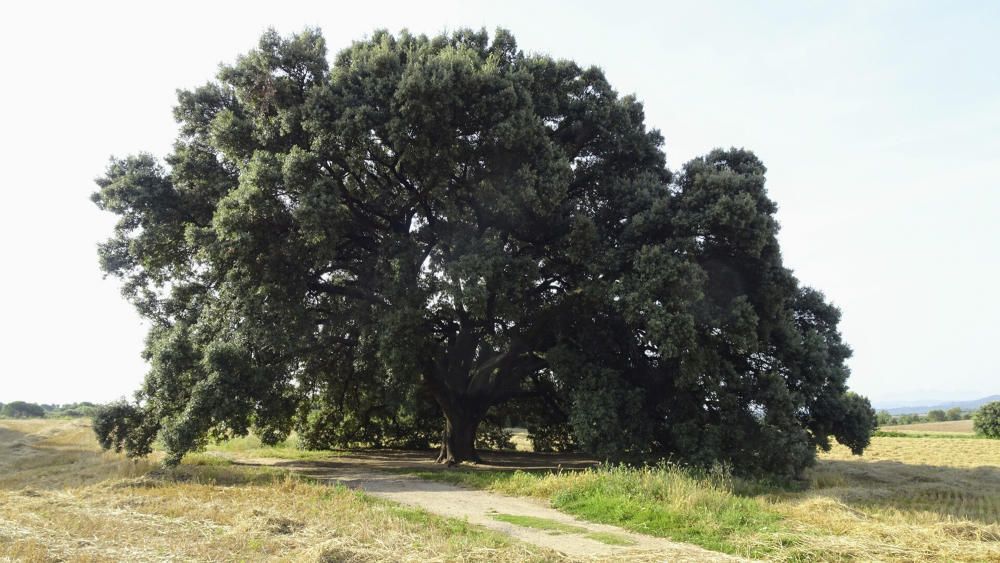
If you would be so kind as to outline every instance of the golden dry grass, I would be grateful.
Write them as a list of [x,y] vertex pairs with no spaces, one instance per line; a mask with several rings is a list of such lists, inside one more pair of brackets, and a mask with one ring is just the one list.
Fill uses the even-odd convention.
[[26,487],[37,489],[49,489],[89,485],[111,478],[132,478],[146,473],[156,466],[155,460],[130,461],[121,456],[101,452],[97,446],[89,422],[83,419],[65,420],[28,419],[24,420],[0,420],[0,490],[8,490]]
[[[849,461],[857,463],[861,467],[870,467],[871,462],[888,461],[920,466],[932,466],[943,468],[968,468],[985,467],[1000,471],[1000,440],[974,439],[938,439],[930,437],[924,438],[874,437],[870,446],[862,456],[853,456],[847,448],[839,445],[834,445],[830,452],[820,455],[820,468],[828,461]],[[932,471],[935,467],[923,468]]]
[[786,517],[787,537],[781,539],[786,544],[774,559],[785,560],[926,561],[1000,561],[1000,441],[966,439],[904,438],[876,437],[863,457],[852,456],[846,447],[838,446],[823,456],[810,475],[811,487],[804,492],[769,495],[768,500],[774,509]]
[[974,432],[972,420],[960,420],[956,421],[951,421],[920,423],[904,425],[893,425],[882,427],[881,430],[895,432],[933,432],[970,434]]
[[[163,473],[153,461],[134,462],[98,451],[86,421],[0,421],[0,560],[48,561],[237,560],[353,561],[480,560],[498,561],[551,560],[557,556],[459,522],[396,506],[338,487],[315,484],[274,470],[235,467],[210,455],[192,456],[177,470]],[[1000,440],[877,437],[861,459],[838,445],[809,472],[810,488],[802,492],[737,485],[730,494],[751,499],[782,518],[774,525],[735,537],[738,553],[764,553],[770,561],[1000,561]],[[555,496],[574,473],[544,477],[527,488],[536,496]],[[519,473],[508,485],[529,476]]]
[[518,451],[526,451],[528,452],[533,451],[532,443],[529,437],[528,429],[519,427],[514,427],[506,429],[511,432],[511,442],[514,446],[514,449]]
[[207,456],[195,456],[177,469],[166,473],[151,462],[133,462],[98,451],[87,422],[79,421],[0,421],[0,560],[35,561],[275,561],[513,561],[558,559],[557,554],[522,544],[463,522],[438,517],[389,503],[340,487],[317,484],[274,470],[234,467]]

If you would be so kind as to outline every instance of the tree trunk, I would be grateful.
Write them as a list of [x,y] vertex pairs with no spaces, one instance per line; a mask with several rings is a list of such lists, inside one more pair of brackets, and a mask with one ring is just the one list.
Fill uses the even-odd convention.
[[446,464],[450,466],[466,461],[478,463],[482,461],[475,449],[475,441],[476,433],[482,417],[474,412],[467,411],[449,412],[445,410],[445,428],[442,435],[442,443],[437,462]]

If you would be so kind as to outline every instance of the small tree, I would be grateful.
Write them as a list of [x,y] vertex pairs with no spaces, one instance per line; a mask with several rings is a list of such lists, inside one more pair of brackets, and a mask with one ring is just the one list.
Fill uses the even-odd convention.
[[869,399],[854,392],[849,391],[844,394],[843,408],[837,421],[834,426],[834,433],[840,443],[850,448],[854,455],[861,455],[868,446],[872,435],[877,425],[875,412],[870,403]]
[[959,407],[954,407],[946,411],[947,419],[953,421],[962,420],[962,409]]
[[98,441],[102,448],[112,450],[117,452],[126,451],[132,455],[141,456],[148,455],[152,450],[152,445],[156,435],[157,428],[149,423],[148,419],[144,419],[138,408],[122,400],[98,407],[93,417],[93,425]]
[[976,433],[992,438],[1000,439],[1000,401],[995,401],[982,406],[973,416],[974,425],[974,429]]
[[947,415],[944,410],[936,409],[928,412],[927,417],[928,422],[939,422],[947,420]]
[[886,410],[882,410],[877,413],[876,417],[877,421],[879,427],[885,426],[892,425],[894,420],[893,416]]
[[39,418],[45,416],[45,410],[39,405],[22,401],[14,401],[5,405],[1,411],[3,416],[13,418]]

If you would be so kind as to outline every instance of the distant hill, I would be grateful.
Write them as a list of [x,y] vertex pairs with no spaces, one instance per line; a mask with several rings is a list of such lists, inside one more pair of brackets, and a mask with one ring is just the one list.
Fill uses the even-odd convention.
[[925,414],[931,410],[939,409],[944,410],[957,407],[963,410],[974,410],[987,403],[995,401],[1000,401],[1000,395],[992,395],[978,399],[963,401],[955,401],[947,402],[926,406],[903,406],[884,409],[876,406],[876,410],[885,410],[893,415],[910,414]]

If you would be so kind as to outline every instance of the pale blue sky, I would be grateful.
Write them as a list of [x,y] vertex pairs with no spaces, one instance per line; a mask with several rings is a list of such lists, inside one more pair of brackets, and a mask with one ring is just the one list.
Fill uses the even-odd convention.
[[432,33],[463,27],[510,28],[523,49],[601,66],[620,93],[635,93],[646,105],[648,126],[662,129],[671,168],[718,145],[752,148],[768,164],[770,196],[778,202],[784,260],[803,282],[820,289],[843,310],[842,332],[855,351],[850,386],[879,403],[977,397],[1000,392],[995,349],[1000,338],[1000,300],[996,294],[1000,263],[1000,3],[992,2],[502,2],[364,2],[341,7],[332,2],[180,2],[147,7],[137,2],[10,5],[0,6],[0,47],[3,53],[0,225],[0,401],[104,401],[132,393],[146,371],[139,356],[145,328],[119,294],[115,281],[101,279],[94,245],[109,234],[113,218],[98,211],[87,199],[109,156],[144,151],[165,155],[176,133],[171,114],[175,88],[195,87],[213,77],[218,64],[250,49],[268,25],[288,34],[309,25],[322,27],[332,53],[377,28]]

